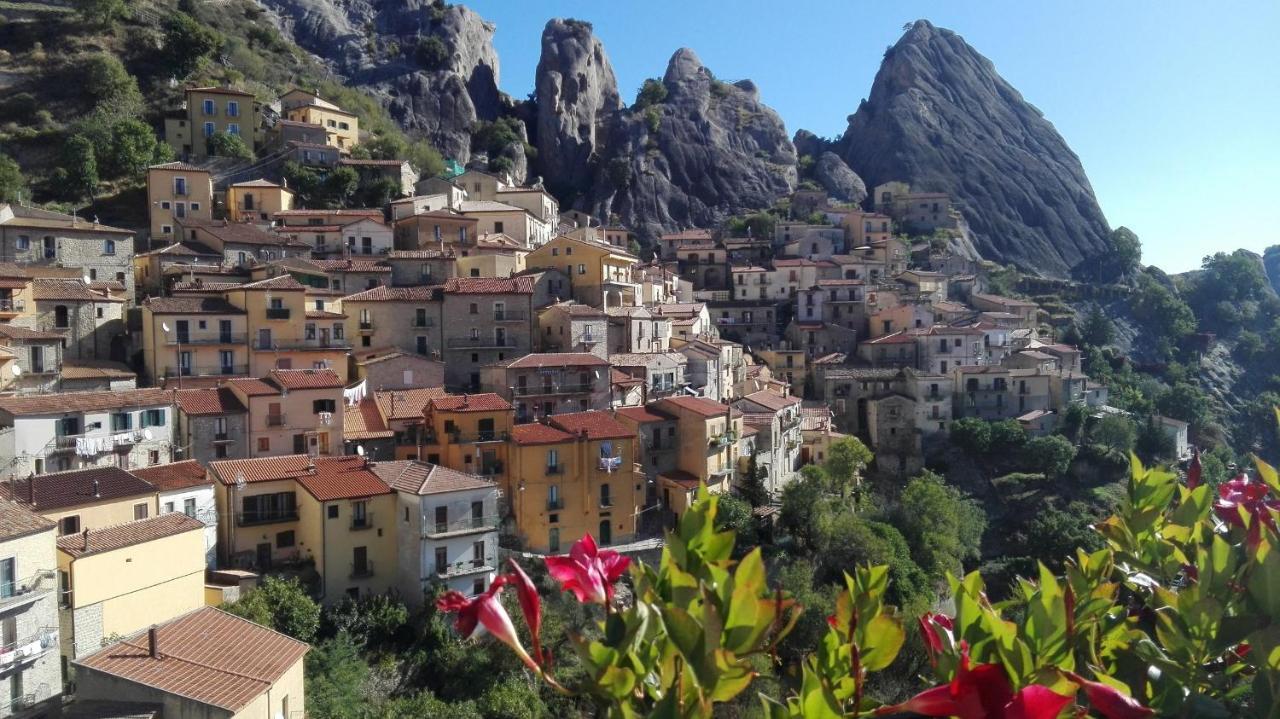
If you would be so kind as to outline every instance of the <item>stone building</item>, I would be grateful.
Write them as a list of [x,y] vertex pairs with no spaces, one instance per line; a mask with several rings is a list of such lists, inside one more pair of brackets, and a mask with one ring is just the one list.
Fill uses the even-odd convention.
[[526,354],[531,350],[534,321],[532,311],[533,279],[526,276],[510,278],[452,278],[443,287],[442,316],[449,319],[448,327],[444,329],[444,360],[446,364],[445,383],[450,386],[475,388],[481,385],[481,371],[484,366]]
[[29,266],[42,266],[78,269],[91,282],[113,280],[124,286],[124,297],[132,299],[134,295],[133,260],[134,252],[132,232],[71,215],[9,204],[0,204],[0,262],[14,262]]
[[0,668],[0,684],[5,685],[4,701],[0,703],[0,717],[41,716],[45,712],[57,711],[63,683],[59,660],[58,579],[55,534],[56,523],[10,500],[0,498],[0,625],[3,629],[0,650],[5,656]]

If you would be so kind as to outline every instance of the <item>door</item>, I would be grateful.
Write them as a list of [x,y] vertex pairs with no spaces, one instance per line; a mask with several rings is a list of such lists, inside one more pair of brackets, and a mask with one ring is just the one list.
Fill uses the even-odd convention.
[[495,421],[491,418],[478,419],[478,438],[483,441],[492,441],[495,437]]
[[[244,208],[246,211],[250,211],[254,210],[254,197],[251,193],[246,193],[244,197]],[[287,711],[286,714],[287,717]]]
[[272,349],[272,338],[270,329],[260,329],[258,333],[258,345],[259,349]]
[[182,343],[190,343],[189,330],[189,320],[178,320],[176,323],[176,334],[177,342]]
[[599,543],[602,545],[608,545],[612,543],[611,528],[610,520],[606,519],[601,521],[599,525]]
[[30,346],[31,366],[31,371],[38,374],[44,372],[44,348],[41,346]]
[[219,320],[219,341],[223,343],[232,343],[232,322],[229,320]]
[[272,545],[269,543],[259,543],[256,547],[256,562],[258,570],[266,570],[271,568],[272,558]]
[[352,575],[358,577],[369,575],[369,565],[367,551],[367,547],[353,547],[353,562]]

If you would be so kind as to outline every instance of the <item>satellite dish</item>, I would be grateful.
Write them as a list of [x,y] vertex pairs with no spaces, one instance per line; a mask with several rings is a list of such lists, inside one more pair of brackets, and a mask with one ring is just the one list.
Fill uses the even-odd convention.
[[146,440],[150,440],[153,439],[153,434],[150,429],[143,429],[143,435]]
[[91,283],[93,280],[87,273],[82,276],[83,281],[87,284]]
[[12,368],[12,373],[15,378],[21,377],[23,371],[21,367],[15,364]]
[[171,330],[168,324],[164,322],[163,321],[161,326],[163,331],[167,333]]
[[365,451],[363,447],[363,446],[358,445],[356,448],[356,452],[358,456],[362,457],[365,455]]

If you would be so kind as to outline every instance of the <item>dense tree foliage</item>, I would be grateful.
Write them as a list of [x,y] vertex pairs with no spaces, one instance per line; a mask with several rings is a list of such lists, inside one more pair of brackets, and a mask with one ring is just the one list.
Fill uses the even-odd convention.
[[315,639],[320,623],[320,607],[308,594],[307,590],[296,578],[286,579],[267,575],[257,587],[239,600],[226,606],[227,611],[273,629],[305,642],[311,642]]
[[0,154],[0,202],[17,202],[21,196],[29,199],[26,180],[17,162],[10,157]]
[[208,138],[209,154],[221,157],[244,159],[253,159],[254,154],[252,149],[241,136],[220,132],[216,132]]
[[659,79],[653,78],[648,78],[643,83],[641,87],[638,91],[634,106],[635,109],[642,110],[654,105],[660,104],[664,102],[668,94],[667,88]]

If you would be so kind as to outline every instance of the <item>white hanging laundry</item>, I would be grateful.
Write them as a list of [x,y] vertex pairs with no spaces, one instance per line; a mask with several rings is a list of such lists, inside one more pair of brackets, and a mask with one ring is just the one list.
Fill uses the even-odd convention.
[[89,452],[86,440],[82,437],[75,439],[76,450],[76,454],[80,456],[88,456]]
[[364,399],[367,389],[367,380],[361,380],[358,384],[344,390],[344,401],[349,406],[353,406],[360,403]]

